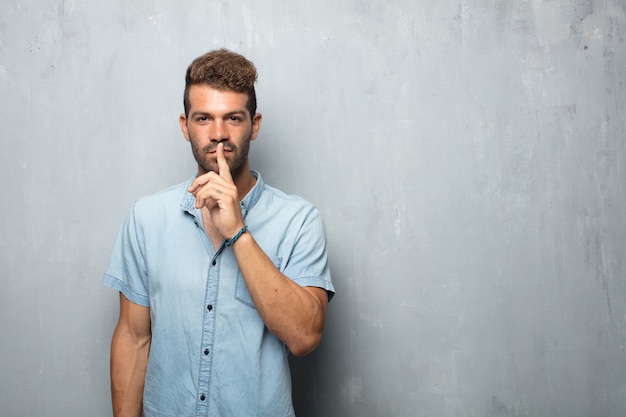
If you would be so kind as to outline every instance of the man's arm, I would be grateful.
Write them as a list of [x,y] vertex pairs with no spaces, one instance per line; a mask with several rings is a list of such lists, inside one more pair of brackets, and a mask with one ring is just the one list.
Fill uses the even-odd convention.
[[259,313],[269,330],[282,340],[295,356],[303,356],[314,350],[321,340],[325,320],[328,297],[325,289],[314,287],[302,287],[280,272],[259,246],[250,233],[243,233],[232,246],[236,258],[249,292]]
[[[320,342],[325,321],[328,298],[326,290],[315,287],[301,287],[278,270],[257,243],[250,233],[243,233],[232,246],[234,253],[250,294],[261,317],[270,331],[282,340],[294,355],[301,356],[311,352]],[[196,178],[188,190],[196,197],[196,207],[209,210],[211,220],[223,237],[230,239],[243,227],[244,223],[239,205],[238,193],[225,158],[222,143],[219,143],[215,152],[220,173],[210,172]]]
[[111,388],[114,417],[140,417],[142,411],[143,391],[151,340],[151,330],[150,309],[136,304],[130,301],[120,292],[120,313],[119,320],[112,338],[110,366],[111,376]]

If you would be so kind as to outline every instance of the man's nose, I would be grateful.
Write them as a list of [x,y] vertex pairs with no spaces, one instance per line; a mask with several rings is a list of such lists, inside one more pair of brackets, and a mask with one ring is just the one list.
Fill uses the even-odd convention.
[[210,136],[211,141],[220,141],[228,139],[228,130],[225,123],[221,120],[215,120],[211,123]]

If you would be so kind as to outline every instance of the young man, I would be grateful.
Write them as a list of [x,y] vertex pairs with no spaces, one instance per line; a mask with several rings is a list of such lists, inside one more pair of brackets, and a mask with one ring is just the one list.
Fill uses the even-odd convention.
[[180,126],[198,164],[198,174],[184,183],[136,201],[121,227],[103,282],[120,292],[120,316],[111,344],[111,381],[114,415],[118,417],[247,416],[294,416],[287,354],[304,355],[313,350],[321,340],[328,300],[335,293],[328,268],[324,226],[316,208],[301,198],[287,195],[265,184],[259,173],[249,169],[248,153],[250,142],[257,138],[263,116],[256,111],[255,81],[257,76],[255,66],[241,55],[225,50],[216,50],[194,60],[187,70],[184,99],[185,113],[180,116]]

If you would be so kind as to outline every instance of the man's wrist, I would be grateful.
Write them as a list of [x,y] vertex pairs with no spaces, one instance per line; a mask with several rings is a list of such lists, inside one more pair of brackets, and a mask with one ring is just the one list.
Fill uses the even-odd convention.
[[226,242],[226,246],[231,246],[238,240],[241,235],[247,231],[248,227],[247,225],[244,225],[231,239]]

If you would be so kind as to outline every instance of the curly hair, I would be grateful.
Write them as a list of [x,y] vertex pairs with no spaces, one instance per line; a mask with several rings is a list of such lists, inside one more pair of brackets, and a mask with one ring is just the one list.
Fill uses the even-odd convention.
[[246,107],[250,114],[251,119],[255,114],[257,105],[254,84],[257,79],[257,72],[254,64],[241,55],[225,49],[219,49],[207,53],[197,58],[191,63],[187,69],[185,80],[184,103],[185,115],[188,115],[190,105],[189,100],[189,90],[192,85],[204,84],[219,90],[228,90],[240,93],[246,93],[248,96],[248,101]]

